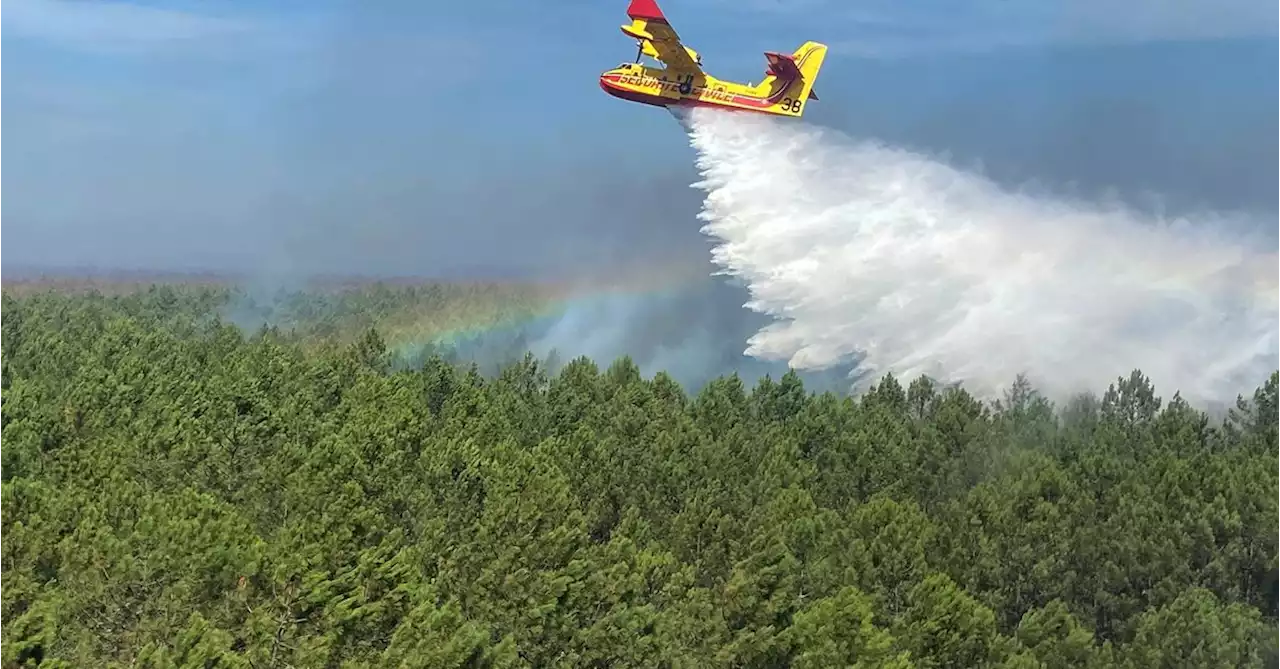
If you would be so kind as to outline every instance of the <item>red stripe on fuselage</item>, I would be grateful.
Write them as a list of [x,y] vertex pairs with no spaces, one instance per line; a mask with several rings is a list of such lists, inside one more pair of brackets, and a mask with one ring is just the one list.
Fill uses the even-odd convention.
[[[745,107],[737,107],[723,102],[690,98],[674,99],[655,94],[639,92],[616,85],[621,79],[621,75],[611,74],[601,76],[600,86],[606,93],[624,100],[655,106],[715,107],[722,109],[767,113],[767,109],[774,103],[768,100],[750,96],[734,95],[732,101]],[[770,97],[781,97],[781,93]]]
[[[620,98],[660,106],[680,105],[715,106],[727,106],[724,102],[715,100],[705,100],[693,97],[683,97],[677,100],[660,95],[631,90],[621,86],[622,74],[607,74],[601,76],[600,85],[605,92]],[[732,103],[752,108],[761,109],[773,106],[784,96],[791,84],[786,85],[766,98],[743,95],[734,93],[730,99]]]
[[675,101],[661,96],[643,93],[613,86],[603,77],[600,82],[600,86],[606,93],[624,100],[657,106],[667,106]]

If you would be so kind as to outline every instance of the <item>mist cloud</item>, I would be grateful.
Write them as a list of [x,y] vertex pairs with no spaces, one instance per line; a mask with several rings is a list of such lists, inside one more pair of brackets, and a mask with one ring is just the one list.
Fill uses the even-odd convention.
[[863,385],[888,372],[911,379],[921,374],[963,384],[977,395],[993,399],[1022,372],[1057,398],[1100,387],[1137,366],[1158,385],[1179,390],[1193,401],[1224,401],[1248,390],[1277,365],[1277,254],[1257,250],[1257,242],[1225,232],[1220,218],[1150,220],[1125,209],[1004,192],[989,181],[921,155],[773,119],[694,110],[691,134],[703,175],[705,233],[715,238],[714,261],[750,287],[750,308],[775,320],[748,339],[747,354],[809,370],[857,361]]

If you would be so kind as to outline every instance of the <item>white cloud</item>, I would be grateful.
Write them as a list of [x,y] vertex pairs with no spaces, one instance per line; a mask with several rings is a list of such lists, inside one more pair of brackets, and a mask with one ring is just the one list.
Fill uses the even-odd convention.
[[748,11],[767,16],[769,20],[804,25],[815,32],[814,38],[828,42],[837,51],[875,57],[889,57],[937,51],[982,51],[1012,46],[1055,44],[1110,44],[1157,41],[1269,37],[1277,35],[1277,5],[1269,0],[1075,0],[1044,1],[978,0],[955,4],[935,0],[910,4],[887,0],[863,0],[853,4],[835,0],[749,0],[743,3],[708,0],[719,11]]
[[259,32],[254,24],[240,20],[176,10],[108,0],[85,1],[71,0],[8,0],[3,4],[2,27],[5,36],[42,41],[75,50],[115,53],[146,52],[178,46],[215,45],[224,46]]
[[1057,33],[1066,38],[1114,41],[1139,41],[1273,36],[1277,34],[1277,4],[1266,0],[1128,0],[1119,3],[1100,0],[1077,0],[1063,5]]

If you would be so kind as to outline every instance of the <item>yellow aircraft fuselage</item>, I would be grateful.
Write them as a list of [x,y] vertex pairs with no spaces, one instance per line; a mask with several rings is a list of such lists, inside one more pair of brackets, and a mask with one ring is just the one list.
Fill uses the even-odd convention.
[[794,116],[800,116],[809,91],[803,90],[803,82],[778,82],[774,76],[755,86],[717,79],[709,75],[690,72],[669,72],[664,68],[649,67],[636,63],[628,63],[600,75],[600,87],[609,94],[630,101],[659,106],[717,106]]
[[[808,99],[818,99],[812,88],[826,54],[827,46],[816,42],[807,42],[791,55],[766,51],[769,68],[760,84],[745,84],[718,79],[704,72],[701,67],[701,58],[696,51],[682,44],[654,0],[633,0],[627,12],[633,23],[622,26],[623,33],[636,39],[640,47],[636,62],[623,64],[600,75],[599,85],[606,93],[625,100],[658,106],[712,106],[796,117],[801,116]],[[641,55],[649,55],[662,62],[666,67],[650,67],[639,63]]]

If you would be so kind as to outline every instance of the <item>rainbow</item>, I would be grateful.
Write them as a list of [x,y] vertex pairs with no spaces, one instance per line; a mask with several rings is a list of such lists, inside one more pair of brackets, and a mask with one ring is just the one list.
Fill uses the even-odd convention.
[[376,325],[389,348],[399,357],[412,359],[431,349],[465,348],[488,337],[516,336],[520,333],[547,330],[573,312],[602,312],[619,305],[672,298],[686,291],[694,284],[707,281],[709,273],[706,268],[658,267],[601,280],[587,279],[554,282],[517,284],[503,297],[477,297],[465,307],[442,314],[424,310],[405,310]]

